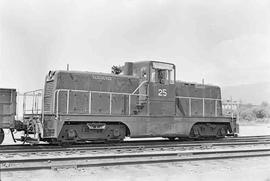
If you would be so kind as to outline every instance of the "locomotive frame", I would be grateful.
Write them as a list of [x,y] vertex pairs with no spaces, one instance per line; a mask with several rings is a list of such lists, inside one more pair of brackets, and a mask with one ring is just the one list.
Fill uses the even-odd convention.
[[[14,121],[14,126],[11,130],[22,130],[29,134],[35,134],[38,141],[44,141],[52,143],[57,143],[95,141],[121,141],[128,136],[133,138],[138,137],[165,137],[171,140],[178,138],[219,138],[236,135],[239,131],[239,127],[236,121],[236,117],[222,116],[222,108],[220,88],[216,86],[176,81],[176,74],[175,65],[170,63],[154,61],[146,61],[142,62],[126,62],[124,66],[120,68],[123,70],[123,75],[73,71],[50,71],[46,77],[44,91],[41,95],[40,90],[26,93],[23,97],[34,96],[33,101],[35,106],[29,114],[24,105],[24,112],[23,121]],[[42,95],[42,109],[38,111],[36,96]],[[29,138],[23,137],[24,142]]]

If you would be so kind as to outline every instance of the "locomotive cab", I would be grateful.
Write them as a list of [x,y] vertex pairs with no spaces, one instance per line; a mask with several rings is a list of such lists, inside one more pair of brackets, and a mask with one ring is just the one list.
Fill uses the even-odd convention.
[[[138,62],[133,64],[133,76],[140,78],[140,84],[138,87],[138,93],[141,95],[148,95],[146,96],[139,96],[139,106],[144,107],[147,103],[148,107],[147,111],[148,109],[147,116],[175,116],[175,88],[176,90],[175,81],[175,65],[170,63],[161,62],[153,61],[146,62]],[[131,64],[129,63],[125,65],[125,70],[130,69],[126,67]]]
[[175,67],[173,64],[160,62],[151,62],[150,67],[149,95],[149,115],[167,115],[174,116],[175,114]]

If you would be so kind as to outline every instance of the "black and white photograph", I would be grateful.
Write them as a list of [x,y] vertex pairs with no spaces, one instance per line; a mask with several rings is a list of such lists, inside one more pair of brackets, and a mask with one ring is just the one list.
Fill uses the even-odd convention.
[[270,181],[270,0],[0,0],[0,181],[184,181]]

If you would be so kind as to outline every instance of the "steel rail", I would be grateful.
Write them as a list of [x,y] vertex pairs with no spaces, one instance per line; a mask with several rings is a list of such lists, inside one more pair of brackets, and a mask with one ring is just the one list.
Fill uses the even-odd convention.
[[111,150],[109,151],[118,150],[128,150],[133,149],[134,151],[137,149],[158,149],[167,148],[165,149],[172,148],[181,148],[200,147],[198,148],[205,147],[212,147],[231,146],[235,146],[254,145],[266,145],[270,144],[270,140],[269,142],[245,142],[236,144],[232,143],[228,143],[222,144],[223,143],[205,144],[207,143],[201,144],[194,144],[168,145],[156,145],[128,146],[121,146],[101,147],[86,147],[66,148],[52,148],[38,149],[34,149],[18,150],[20,149],[14,150],[0,150],[0,153],[5,154],[5,153],[9,154],[16,153],[28,153],[53,152],[57,152],[82,151],[100,151],[105,150],[103,151]]
[[[251,141],[260,139],[270,139],[270,135],[261,135],[257,136],[247,136],[233,137],[225,138],[210,140],[184,140],[168,141],[167,139],[151,140],[125,140],[124,142],[120,143],[109,143],[99,142],[101,143],[95,142],[90,142],[84,143],[72,144],[72,147],[82,146],[86,145],[93,146],[102,145],[107,144],[105,145],[130,144],[137,144],[137,143],[141,144],[145,143],[146,144],[153,143],[153,144],[161,142],[165,142],[169,143],[173,142],[182,143],[188,143],[190,142],[195,143],[222,142],[241,141]],[[0,148],[3,149],[8,149],[12,148],[16,149],[17,146],[20,149],[24,149],[38,147],[64,147],[56,144],[52,144],[42,143],[40,144],[32,144],[34,145],[28,144],[16,144],[0,145]],[[68,146],[63,146],[66,147]]]
[[83,151],[86,152],[86,151],[94,153],[102,151],[105,153],[109,151],[112,152],[116,151],[120,153],[129,152],[145,151],[150,150],[158,150],[162,151],[167,150],[183,150],[192,148],[193,149],[200,149],[202,148],[207,149],[225,147],[243,146],[252,145],[252,146],[257,145],[269,145],[270,141],[263,141],[261,142],[252,142],[230,143],[214,143],[192,144],[175,144],[167,145],[169,144],[163,145],[152,145],[122,146],[100,147],[88,147],[66,148],[56,148],[44,149],[36,150],[38,149],[17,150],[4,150],[0,151],[0,154],[1,152],[3,156],[11,155],[9,154],[13,155],[16,153],[21,154],[19,153],[26,154],[24,153],[30,154],[45,153],[49,155],[50,154],[56,152],[61,153],[67,153],[69,152],[74,153],[78,152],[79,153]]
[[123,143],[115,144],[92,144],[72,145],[65,147],[54,145],[49,145],[45,144],[41,145],[6,145],[6,147],[0,147],[0,153],[18,153],[23,152],[21,153],[28,152],[42,152],[65,151],[70,151],[93,150],[102,150],[125,149],[148,148],[176,147],[192,147],[215,146],[234,146],[249,145],[270,144],[270,138],[266,138],[262,137],[261,139],[251,140],[240,140],[234,141],[236,140],[216,141],[201,141],[179,142],[175,141],[159,140],[155,142],[150,141],[150,145],[148,141],[139,142],[137,141],[133,142],[129,142],[132,144]]
[[146,153],[120,154],[101,155],[79,156],[73,157],[41,158],[12,159],[0,160],[1,171],[24,171],[31,170],[50,169],[54,169],[70,167],[77,167],[75,168],[84,167],[113,166],[118,165],[144,164],[163,163],[175,162],[208,160],[223,159],[241,158],[250,157],[261,157],[270,156],[270,148],[266,149],[254,149],[232,150],[226,150],[204,151],[186,151],[168,152]]

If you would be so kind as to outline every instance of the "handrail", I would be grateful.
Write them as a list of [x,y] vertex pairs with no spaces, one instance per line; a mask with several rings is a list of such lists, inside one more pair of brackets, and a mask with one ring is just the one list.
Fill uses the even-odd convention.
[[221,101],[222,99],[208,98],[192,97],[184,96],[176,96],[176,98],[185,98],[189,99],[188,98],[195,99],[204,100],[202,99],[207,100],[214,100]]
[[69,111],[69,102],[70,92],[79,92],[88,93],[89,99],[89,108],[88,113],[91,114],[92,103],[91,98],[92,97],[92,93],[109,94],[110,96],[109,114],[111,115],[112,113],[112,95],[125,95],[129,96],[129,115],[131,115],[131,96],[148,96],[145,94],[135,94],[114,92],[96,91],[77,90],[76,90],[66,89],[58,89],[54,91],[54,100],[56,95],[56,104],[54,101],[53,105],[53,111],[56,112],[56,117],[60,116],[59,115],[59,94],[61,91],[66,92],[67,92],[67,100],[66,107],[67,111],[66,112],[68,115]]
[[134,93],[144,84],[148,82],[146,79],[145,81],[141,82],[141,83],[132,93],[132,94],[136,94]]
[[38,90],[28,91],[23,93],[23,95],[31,93],[40,92],[38,91],[43,91],[43,89],[36,89]]
[[[22,94],[23,96],[23,114],[27,114],[30,110],[32,114],[40,114],[42,111],[42,99],[40,104],[39,99],[39,98],[43,99],[42,98],[43,89],[36,89],[38,90],[30,91],[26,92]],[[32,108],[30,109],[27,108],[26,104],[27,100],[29,102],[28,100],[30,100],[32,104]],[[31,97],[32,99],[31,101],[29,98],[27,99],[27,97]],[[39,108],[41,105],[41,109]]]
[[65,89],[57,89],[55,92],[55,93],[61,91],[66,91],[77,92],[81,92],[90,93],[88,92],[95,93],[108,94],[112,93],[110,94],[126,95],[134,95],[141,96],[139,95],[144,96],[148,96],[145,94],[138,94],[126,93],[122,92],[124,93],[114,92],[99,91],[93,91],[79,90]]
[[[233,101],[232,99],[230,100],[223,100],[222,103],[223,111],[224,109],[226,113],[224,114],[228,115],[230,114],[231,117],[234,118],[236,117],[238,120],[240,116],[238,115],[240,114],[239,111],[239,104],[241,104],[237,101]],[[229,114],[228,113],[229,110]]]

